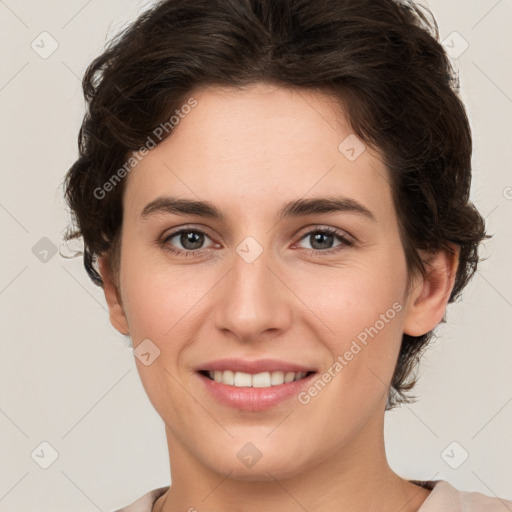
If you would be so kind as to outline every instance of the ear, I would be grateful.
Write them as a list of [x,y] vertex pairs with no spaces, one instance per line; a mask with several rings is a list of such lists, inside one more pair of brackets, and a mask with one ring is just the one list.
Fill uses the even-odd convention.
[[127,320],[123,308],[119,292],[117,286],[114,281],[111,270],[105,255],[101,255],[98,259],[98,269],[103,281],[103,289],[108,307],[109,309],[110,321],[113,327],[122,334],[127,335],[129,334],[129,329]]
[[430,264],[426,264],[427,277],[418,276],[414,282],[412,289],[408,298],[404,320],[404,333],[413,336],[420,336],[434,329],[443,319],[454,284],[459,261],[460,247],[453,243],[448,243],[453,252],[442,248],[433,254],[421,253],[421,257]]

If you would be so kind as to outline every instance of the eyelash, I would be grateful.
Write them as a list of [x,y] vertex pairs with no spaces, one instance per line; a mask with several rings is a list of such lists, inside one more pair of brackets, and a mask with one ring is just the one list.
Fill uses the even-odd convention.
[[[347,237],[343,232],[331,227],[317,227],[305,233],[300,239],[301,240],[313,234],[318,234],[318,233],[335,235],[341,243],[341,244],[333,248],[324,250],[312,249],[304,249],[308,255],[316,255],[320,254],[329,255],[340,251],[347,247],[352,247],[355,243]],[[184,256],[186,257],[196,255],[206,249],[188,250],[181,250],[173,247],[167,242],[176,236],[185,233],[197,233],[212,238],[204,231],[197,228],[182,228],[165,236],[159,241],[159,243],[163,249],[178,256]]]

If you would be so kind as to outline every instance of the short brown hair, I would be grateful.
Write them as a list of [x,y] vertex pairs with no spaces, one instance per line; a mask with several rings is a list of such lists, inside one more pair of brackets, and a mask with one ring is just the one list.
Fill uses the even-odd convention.
[[[65,194],[75,222],[65,239],[84,237],[84,267],[95,284],[103,284],[95,265],[98,255],[107,253],[113,271],[118,270],[124,179],[99,198],[97,191],[115,175],[134,151],[140,150],[157,127],[168,120],[195,88],[210,86],[242,87],[258,82],[323,91],[336,96],[344,110],[353,132],[366,144],[380,152],[391,174],[395,206],[409,272],[427,272],[417,249],[437,250],[452,242],[460,246],[459,265],[449,302],[454,302],[477,269],[479,243],[486,237],[484,221],[470,201],[472,139],[468,118],[458,94],[459,83],[440,41],[437,24],[429,10],[410,1],[376,0],[164,0],[155,4],[112,40],[103,53],[90,64],[83,79],[83,89],[88,107],[79,134],[79,157],[65,176]],[[421,354],[433,335],[433,331],[417,337],[404,334],[386,408],[412,401],[404,392],[412,389],[417,379],[413,371]]]

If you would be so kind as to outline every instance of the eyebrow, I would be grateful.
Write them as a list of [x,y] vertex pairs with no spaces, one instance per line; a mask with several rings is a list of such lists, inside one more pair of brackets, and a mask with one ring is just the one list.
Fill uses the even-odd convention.
[[[353,199],[337,196],[331,197],[321,197],[296,200],[285,204],[275,217],[279,220],[287,218],[295,218],[311,215],[340,212],[355,213],[362,215],[376,222],[374,214],[367,208]],[[210,202],[186,199],[170,196],[161,196],[147,204],[143,209],[140,215],[141,220],[145,220],[150,217],[157,214],[170,214],[193,215],[201,217],[225,221],[227,216],[214,204]]]

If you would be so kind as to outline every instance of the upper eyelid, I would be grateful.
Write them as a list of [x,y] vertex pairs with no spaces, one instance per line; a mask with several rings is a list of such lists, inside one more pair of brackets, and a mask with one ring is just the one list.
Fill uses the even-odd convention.
[[213,238],[210,234],[209,230],[204,227],[190,226],[183,226],[178,228],[172,229],[164,233],[161,238],[164,240],[170,237],[173,237],[180,233],[188,231],[193,232],[193,231],[200,232],[206,235],[212,239]]

